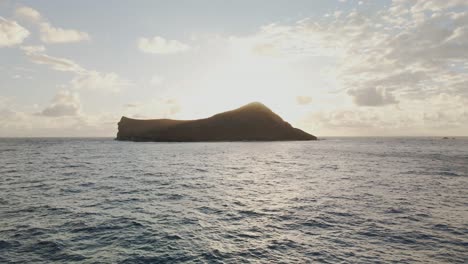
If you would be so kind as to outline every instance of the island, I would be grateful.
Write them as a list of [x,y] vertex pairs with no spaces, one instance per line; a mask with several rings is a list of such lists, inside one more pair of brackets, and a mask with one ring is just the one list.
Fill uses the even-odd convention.
[[258,102],[254,102],[233,110],[217,114],[211,117],[203,119],[193,120],[154,119],[148,120],[134,119],[123,116],[118,124],[118,131],[116,140],[131,141],[178,142],[228,141],[289,141],[318,140],[315,136],[293,127],[279,116],[263,104]]

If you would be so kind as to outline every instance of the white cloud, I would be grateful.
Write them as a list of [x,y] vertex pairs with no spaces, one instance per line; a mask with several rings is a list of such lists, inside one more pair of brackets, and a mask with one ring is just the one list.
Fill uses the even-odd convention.
[[81,31],[74,29],[66,29],[54,26],[36,10],[30,7],[24,6],[17,8],[15,12],[18,17],[21,17],[33,22],[39,26],[40,35],[40,39],[45,43],[71,43],[76,42],[87,41],[91,39],[90,35],[86,32]]
[[150,84],[154,86],[158,86],[162,84],[164,82],[164,78],[162,76],[158,75],[153,75],[150,81]]
[[164,105],[167,107],[167,111],[170,116],[174,115],[180,112],[181,111],[181,107],[179,103],[176,99],[168,99],[164,101]]
[[410,9],[412,13],[418,13],[428,11],[436,11],[438,12],[453,8],[468,7],[468,2],[464,0],[447,0],[443,1],[437,0],[398,0],[392,2],[393,6],[398,6],[405,7]]
[[178,100],[173,98],[157,98],[148,101],[144,103],[141,102],[137,103],[128,103],[124,105],[124,115],[130,117],[143,119],[150,118],[172,118],[176,116],[182,109],[180,104]]
[[103,91],[118,92],[122,90],[122,89],[131,85],[131,82],[125,80],[120,77],[115,73],[111,72],[112,73],[102,73],[95,71],[89,71],[78,75],[71,80],[71,87],[75,89],[99,90]]
[[43,52],[45,51],[45,47],[41,45],[38,45],[34,46],[22,46],[19,48],[27,53],[36,53]]
[[468,130],[468,111],[465,106],[468,104],[468,98],[460,96],[455,96],[443,93],[428,98],[424,100],[409,100],[401,102],[397,107],[389,105],[379,108],[365,108],[345,107],[322,111],[314,111],[301,122],[301,126],[320,135],[351,136],[369,136],[373,135],[390,136],[406,136],[410,135],[419,136],[444,136],[448,135],[461,136],[465,135],[464,131]]
[[125,106],[123,107],[128,108],[134,108],[139,107],[143,104],[139,103],[128,103],[123,105]]
[[53,69],[59,71],[79,73],[84,73],[86,70],[80,66],[80,65],[69,59],[50,56],[46,54],[35,52],[26,51],[26,56],[33,62],[37,64],[42,64],[50,66]]
[[347,91],[349,95],[353,96],[354,102],[359,106],[381,106],[389,104],[394,104],[398,102],[390,92],[383,88],[368,87],[360,89],[353,90],[353,89]]
[[95,115],[89,115],[81,114],[77,115],[45,116],[40,114],[32,114],[28,112],[18,111],[10,109],[0,109],[0,136],[31,137],[29,136],[40,137],[52,137],[75,136],[83,137],[90,136],[102,136],[107,137],[115,135],[115,127],[120,117],[112,114],[106,113]]
[[307,105],[311,103],[312,102],[312,98],[309,96],[297,96],[296,99],[297,104],[302,105]]
[[[336,77],[340,85],[358,106],[382,106],[390,104],[396,104],[404,98],[421,98],[430,97],[441,93],[468,94],[466,87],[468,76],[468,69],[465,64],[468,58],[468,1],[418,1],[400,0],[393,2],[390,7],[372,14],[362,14],[354,10],[344,13],[337,13],[331,18],[319,20],[304,20],[288,26],[273,24],[263,28],[255,37],[261,45],[252,45],[254,50],[263,55],[272,56],[296,56],[303,59],[307,56],[331,56],[337,61]],[[427,12],[434,12],[430,16]]]
[[39,137],[44,136],[48,137],[59,136],[105,136],[107,137],[115,135],[115,128],[120,116],[104,112],[94,115],[87,114],[83,113],[81,103],[77,93],[67,90],[60,90],[54,97],[49,104],[39,111],[37,105],[31,106],[18,105],[13,98],[0,97],[0,137],[5,136],[30,136]]
[[296,26],[287,26],[275,24],[270,24],[262,27],[256,35],[245,38],[241,38],[231,37],[231,44],[239,46],[248,45],[252,46],[251,51],[258,55],[280,57],[292,57],[294,56],[302,58],[306,56],[326,55],[330,52],[324,47],[320,47],[320,39],[313,35],[300,32]]
[[53,117],[72,116],[76,116],[80,114],[81,104],[80,100],[77,94],[66,90],[60,90],[55,96],[52,101],[50,105],[40,112],[40,115],[44,116]]
[[0,134],[7,135],[13,135],[17,136],[19,134],[15,133],[12,133],[12,131],[17,132],[14,130],[20,130],[17,128],[23,128],[27,126],[26,119],[27,115],[21,112],[15,111],[9,108],[3,107],[4,108],[0,108]]
[[11,97],[0,96],[0,106],[4,106],[5,107],[11,105],[12,99]]
[[28,19],[29,20],[33,22],[39,22],[42,18],[40,13],[36,10],[32,8],[25,6],[24,6],[17,8],[15,11],[16,16],[17,16]]
[[7,47],[17,45],[22,43],[29,35],[30,34],[28,30],[18,24],[17,22],[8,20],[3,18],[4,17],[0,17],[0,47]]
[[65,43],[78,42],[83,41],[90,40],[90,37],[88,33],[72,29],[65,29],[51,26],[49,23],[45,22],[40,24],[41,40],[46,43]]
[[161,54],[174,54],[184,52],[190,49],[190,46],[181,42],[177,40],[168,40],[159,36],[156,36],[152,38],[139,38],[137,42],[138,47],[141,51],[146,53]]
[[42,53],[46,49],[41,46],[23,46],[21,48],[32,63],[47,65],[53,70],[65,72],[70,72],[75,74],[69,85],[70,88],[80,90],[96,90],[112,92],[118,92],[132,84],[131,82],[122,78],[117,74],[112,72],[106,73],[86,69],[71,59],[55,57]]

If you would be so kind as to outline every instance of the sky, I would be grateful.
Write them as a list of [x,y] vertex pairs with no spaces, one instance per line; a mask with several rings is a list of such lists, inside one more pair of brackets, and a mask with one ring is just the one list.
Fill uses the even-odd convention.
[[115,136],[120,117],[190,119],[203,118],[256,101],[262,102],[293,125],[317,136],[468,136],[468,0],[316,0],[243,0],[99,1],[85,0],[75,1],[45,0],[23,1],[0,0],[0,137],[68,137]]

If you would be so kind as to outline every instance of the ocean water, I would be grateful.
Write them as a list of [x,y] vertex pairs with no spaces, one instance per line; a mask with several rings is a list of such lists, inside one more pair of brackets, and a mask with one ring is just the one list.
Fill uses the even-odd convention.
[[468,263],[468,138],[444,139],[437,138],[328,138],[320,141],[302,142],[149,143],[120,142],[109,139],[0,139],[0,263],[324,263]]

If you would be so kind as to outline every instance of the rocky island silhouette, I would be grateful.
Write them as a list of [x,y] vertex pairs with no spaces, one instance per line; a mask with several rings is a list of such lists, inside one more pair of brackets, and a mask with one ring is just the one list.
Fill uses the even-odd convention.
[[257,102],[253,102],[237,109],[217,114],[209,118],[193,120],[182,120],[160,119],[143,120],[128,118],[123,116],[118,124],[117,140],[128,141],[181,142],[220,141],[283,141],[318,140],[315,136],[293,127],[267,107],[261,103]]

